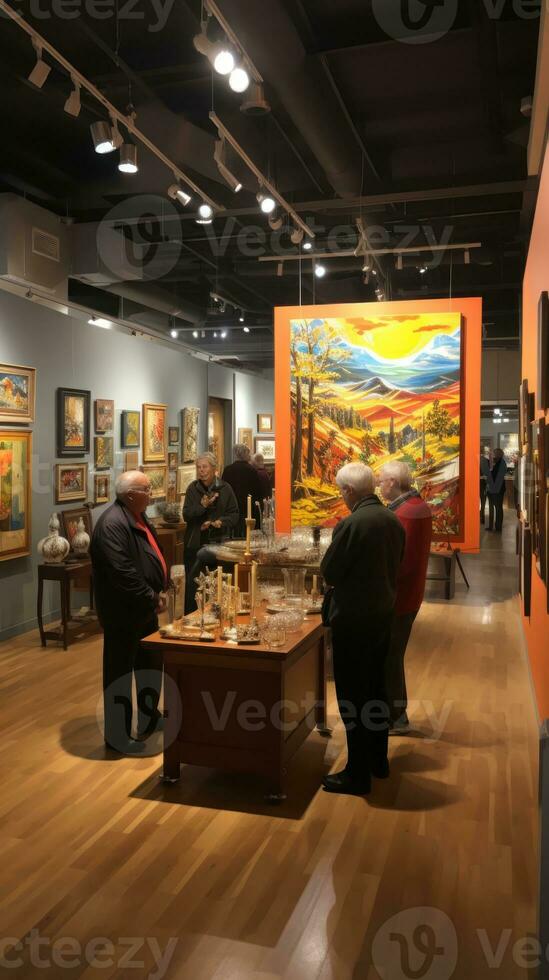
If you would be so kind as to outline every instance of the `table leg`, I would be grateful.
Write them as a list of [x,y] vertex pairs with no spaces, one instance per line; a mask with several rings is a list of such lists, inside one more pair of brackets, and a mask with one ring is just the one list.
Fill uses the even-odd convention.
[[325,636],[325,632],[319,641],[318,648],[318,684],[316,698],[315,714],[316,730],[318,733],[326,737],[330,737],[332,733],[332,729],[328,727],[327,720],[327,690]]
[[37,599],[37,617],[42,647],[46,647],[46,640],[43,622],[43,578],[39,570],[39,577]]
[[464,570],[460,557],[460,552],[458,548],[454,552],[460,571],[467,588],[470,589],[470,585]]

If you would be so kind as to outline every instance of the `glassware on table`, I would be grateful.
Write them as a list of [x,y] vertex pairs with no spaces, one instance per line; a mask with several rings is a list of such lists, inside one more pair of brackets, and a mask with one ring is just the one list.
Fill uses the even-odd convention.
[[182,619],[184,615],[185,585],[185,569],[184,565],[172,565],[170,572],[170,583],[168,589],[168,620],[170,624]]
[[303,608],[299,609],[286,609],[272,614],[268,614],[265,618],[265,625],[273,624],[285,630],[286,634],[294,634],[300,632],[303,624]]
[[264,643],[271,649],[276,649],[285,645],[286,641],[286,631],[281,623],[273,622],[277,617],[266,617],[260,629],[261,636]]
[[305,583],[306,569],[301,567],[282,568],[286,596],[296,596],[303,595],[305,591]]

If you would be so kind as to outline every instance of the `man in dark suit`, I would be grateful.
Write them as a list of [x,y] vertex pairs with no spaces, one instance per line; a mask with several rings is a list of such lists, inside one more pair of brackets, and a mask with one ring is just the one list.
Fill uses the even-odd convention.
[[389,646],[398,570],[404,551],[405,533],[399,520],[381,502],[374,492],[375,481],[372,469],[360,463],[352,463],[343,467],[335,477],[343,499],[351,513],[335,527],[331,544],[321,562],[321,571],[328,585],[332,587],[325,619],[332,630],[334,674],[339,710],[346,729],[348,758],[345,770],[324,778],[324,789],[329,792],[366,795],[371,789],[371,774],[382,779],[390,774],[387,754],[389,722],[384,679],[385,661]]
[[236,537],[245,537],[246,531],[245,520],[247,513],[247,499],[250,494],[252,501],[252,516],[258,518],[255,502],[261,502],[262,497],[261,484],[257,471],[250,461],[250,449],[243,444],[236,444],[233,448],[234,462],[227,466],[221,476],[232,488],[238,504],[239,512],[239,522],[236,532]]
[[116,482],[116,500],[100,517],[94,530],[90,550],[98,615],[104,630],[103,673],[105,743],[110,748],[128,756],[144,752],[143,742],[131,738],[132,714],[132,677],[135,672],[137,696],[139,736],[145,737],[162,726],[158,708],[162,679],[162,655],[142,651],[140,640],[158,629],[157,614],[165,609],[164,591],[167,586],[167,570],[157,536],[145,513],[150,500],[150,483],[146,473],[131,471],[121,475]]
[[[505,478],[507,471],[507,466],[503,451],[499,448],[494,449],[494,464],[491,470],[491,484],[488,488],[489,516],[489,524],[488,531],[502,532],[503,518],[503,505],[506,491],[505,482]],[[495,517],[495,527],[494,524],[494,515]]]

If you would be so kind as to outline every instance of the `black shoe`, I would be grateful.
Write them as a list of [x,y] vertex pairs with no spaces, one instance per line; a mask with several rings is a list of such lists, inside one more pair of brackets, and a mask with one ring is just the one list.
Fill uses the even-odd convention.
[[119,754],[127,756],[138,755],[144,753],[145,747],[143,743],[131,738],[127,739],[121,739],[117,745],[114,745],[105,740],[105,746],[109,749]]
[[383,759],[378,762],[372,763],[370,765],[370,772],[373,777],[380,779],[385,779],[389,777],[390,773],[390,768],[388,759]]
[[323,787],[326,792],[360,796],[368,795],[371,790],[371,778],[362,776],[359,780],[352,776],[344,769],[342,772],[325,776],[323,779]]

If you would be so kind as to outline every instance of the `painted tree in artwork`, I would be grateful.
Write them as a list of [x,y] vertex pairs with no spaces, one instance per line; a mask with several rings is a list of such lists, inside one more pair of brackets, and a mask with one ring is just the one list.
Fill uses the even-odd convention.
[[437,398],[433,403],[433,408],[427,413],[425,421],[425,427],[427,433],[438,437],[439,443],[444,437],[449,435],[452,429],[452,419],[450,413],[444,408],[440,406],[440,402]]
[[[315,416],[317,405],[316,392],[318,386],[337,378],[337,372],[333,369],[351,356],[350,352],[342,347],[337,329],[326,322],[301,320],[296,322],[293,327],[291,350],[293,374],[296,386],[296,429],[292,470],[292,483],[295,489],[295,497],[304,496],[306,491],[299,485],[303,483],[302,442],[303,421],[306,417],[308,442],[306,469],[306,476],[312,476],[314,469]],[[307,391],[307,401],[304,406],[303,395],[304,387]]]

